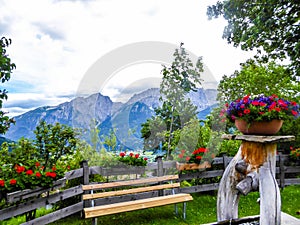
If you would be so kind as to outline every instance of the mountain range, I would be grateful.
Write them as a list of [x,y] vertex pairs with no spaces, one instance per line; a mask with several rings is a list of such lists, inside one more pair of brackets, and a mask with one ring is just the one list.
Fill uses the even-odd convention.
[[[117,102],[113,102],[110,98],[99,93],[93,94],[87,97],[77,97],[69,102],[65,102],[56,106],[43,106],[15,117],[16,124],[11,126],[10,130],[5,134],[5,138],[15,141],[22,137],[34,139],[34,130],[41,120],[53,124],[57,122],[63,124],[76,128],[81,128],[83,132],[83,138],[89,142],[89,131],[91,126],[95,126],[100,130],[99,137],[108,136],[113,129],[118,140],[118,144],[131,148],[142,148],[141,129],[141,124],[145,122],[149,118],[155,114],[153,110],[162,104],[159,100],[160,95],[159,88],[151,88],[134,95],[125,103]],[[217,89],[204,89],[200,88],[195,92],[191,92],[188,96],[198,109],[198,119],[204,119],[209,114],[211,110],[216,104]]]

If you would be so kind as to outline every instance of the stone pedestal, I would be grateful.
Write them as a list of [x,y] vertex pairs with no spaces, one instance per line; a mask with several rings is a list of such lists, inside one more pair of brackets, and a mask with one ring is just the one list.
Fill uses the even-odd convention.
[[237,153],[226,169],[221,180],[218,192],[217,209],[217,217],[219,221],[234,219],[238,218],[238,203],[240,194],[246,195],[251,191],[259,190],[260,194],[260,225],[280,225],[281,200],[280,193],[276,180],[276,158],[277,142],[285,142],[294,140],[294,136],[267,136],[245,135],[223,135],[222,138],[243,141]]

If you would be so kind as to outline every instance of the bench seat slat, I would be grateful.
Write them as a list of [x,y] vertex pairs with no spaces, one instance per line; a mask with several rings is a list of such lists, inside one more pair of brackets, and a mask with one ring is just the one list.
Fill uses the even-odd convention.
[[86,208],[84,209],[85,213],[85,218],[89,218],[118,213],[143,209],[166,205],[189,201],[193,200],[192,196],[189,194],[181,193],[179,194],[171,195],[155,197],[151,198],[137,200],[128,202],[124,202],[106,205]]
[[180,187],[180,183],[170,183],[172,184],[167,184],[152,186],[143,187],[137,188],[114,191],[104,192],[92,194],[87,194],[83,195],[83,200],[88,200],[100,198],[108,197],[125,195],[129,194],[133,194],[137,193],[153,191],[167,189]]
[[153,183],[157,182],[166,181],[175,180],[179,179],[178,175],[168,175],[166,176],[156,177],[141,179],[132,180],[116,182],[104,183],[98,184],[84,185],[82,186],[82,190],[86,191],[89,190],[94,190],[101,189],[118,187],[123,186],[127,186],[141,184]]

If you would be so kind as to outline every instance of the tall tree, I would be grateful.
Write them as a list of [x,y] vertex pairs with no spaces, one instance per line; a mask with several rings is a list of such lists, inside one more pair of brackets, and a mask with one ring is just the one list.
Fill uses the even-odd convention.
[[[6,83],[4,82],[10,81],[9,80],[11,76],[12,70],[16,68],[15,64],[11,62],[11,60],[8,55],[7,52],[6,48],[11,44],[11,39],[8,39],[4,37],[3,36],[0,40],[0,75],[1,83]],[[8,96],[7,95],[7,90],[5,89],[0,89],[0,134],[4,134],[9,128],[11,123],[15,122],[14,121],[13,119],[8,117],[6,112],[2,111],[2,106],[3,100],[7,100]]]
[[[187,94],[191,91],[196,91],[198,86],[201,85],[201,80],[200,73],[203,72],[203,67],[202,58],[198,58],[195,67],[184,47],[182,42],[180,48],[175,50],[174,55],[174,60],[170,66],[163,66],[162,73],[163,77],[160,86],[160,90],[162,106],[155,109],[156,117],[149,118],[142,126],[142,138],[144,138],[144,143],[152,145],[158,145],[161,140],[164,150],[167,150],[167,157],[169,157],[176,143],[174,143],[174,132],[178,132],[187,122],[196,117],[197,111],[197,107],[192,104],[191,100],[187,98]],[[159,129],[150,130],[156,126],[159,125]]]
[[257,53],[256,57],[263,60],[265,63],[269,59],[288,59],[290,68],[293,72],[294,78],[295,79],[300,77],[300,62],[299,58],[300,50],[300,0],[255,0],[251,1],[243,0],[225,0],[208,7],[207,14],[209,19],[216,18],[223,15],[223,16],[228,23],[223,32],[223,38],[227,39],[228,43],[232,44],[236,47],[239,46],[244,50],[250,50],[257,49]]

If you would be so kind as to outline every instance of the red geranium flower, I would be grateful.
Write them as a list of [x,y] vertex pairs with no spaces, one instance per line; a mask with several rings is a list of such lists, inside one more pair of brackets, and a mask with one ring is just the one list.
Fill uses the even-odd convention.
[[32,175],[33,173],[33,171],[31,170],[27,170],[26,173],[26,175]]
[[42,176],[40,172],[36,172],[35,175],[36,177],[40,178]]
[[11,186],[12,185],[16,185],[17,181],[18,180],[12,179],[10,181]]
[[125,155],[124,151],[123,153],[122,151],[119,155],[120,157],[124,157]]
[[16,172],[19,174],[25,171],[25,167],[23,166],[16,165],[15,168]]
[[5,181],[4,180],[0,180],[0,186],[3,187],[5,186]]

